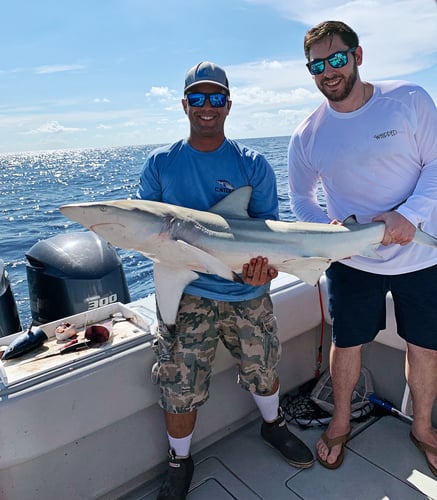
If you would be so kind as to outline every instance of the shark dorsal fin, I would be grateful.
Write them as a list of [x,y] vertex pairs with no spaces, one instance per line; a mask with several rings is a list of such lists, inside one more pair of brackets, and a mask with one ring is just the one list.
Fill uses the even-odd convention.
[[252,191],[252,186],[244,186],[232,192],[218,203],[209,209],[210,212],[224,216],[231,216],[234,218],[249,218],[248,211],[247,211]]

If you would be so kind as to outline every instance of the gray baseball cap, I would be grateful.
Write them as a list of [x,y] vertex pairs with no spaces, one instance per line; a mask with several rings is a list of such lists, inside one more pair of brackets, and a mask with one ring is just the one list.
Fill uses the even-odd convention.
[[228,94],[230,93],[228,80],[225,71],[217,65],[211,62],[201,62],[188,71],[185,77],[185,82],[184,93],[193,86],[199,83],[212,83],[218,85],[226,90]]

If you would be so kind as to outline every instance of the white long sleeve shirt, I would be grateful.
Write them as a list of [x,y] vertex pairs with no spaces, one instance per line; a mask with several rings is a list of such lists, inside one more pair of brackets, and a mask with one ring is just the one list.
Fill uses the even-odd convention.
[[[374,95],[364,106],[351,113],[339,113],[332,109],[326,101],[298,126],[291,138],[289,146],[289,193],[292,209],[299,220],[329,223],[333,219],[343,220],[354,213],[360,223],[370,222],[373,217],[400,205],[396,210],[416,226],[437,237],[437,109],[432,99],[421,87],[407,82],[395,81],[374,82]],[[400,274],[425,268],[437,264],[437,249],[413,243],[403,246],[397,245],[379,246],[377,252],[382,259],[374,259],[358,256],[342,261],[346,265],[366,271],[381,274]],[[326,209],[321,207],[317,198],[317,188],[322,185],[326,202]]]

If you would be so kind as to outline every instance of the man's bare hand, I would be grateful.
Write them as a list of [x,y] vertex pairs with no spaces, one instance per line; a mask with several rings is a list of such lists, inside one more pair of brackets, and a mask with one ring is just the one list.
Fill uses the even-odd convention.
[[394,211],[386,212],[377,216],[372,219],[375,223],[381,221],[385,223],[385,230],[383,239],[380,244],[387,245],[394,244],[405,245],[411,242],[415,235],[416,229],[414,225],[398,212]]
[[259,256],[251,259],[250,262],[243,265],[242,278],[244,282],[254,286],[258,286],[265,285],[278,276],[278,271],[273,267],[268,265],[268,258]]

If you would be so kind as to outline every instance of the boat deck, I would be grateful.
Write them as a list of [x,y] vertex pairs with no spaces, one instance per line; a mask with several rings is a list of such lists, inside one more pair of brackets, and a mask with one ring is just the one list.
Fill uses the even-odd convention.
[[[224,500],[228,499],[249,500],[278,500],[282,499],[325,500],[404,500],[437,499],[437,481],[430,471],[424,457],[409,439],[410,424],[394,416],[371,417],[364,422],[353,424],[352,437],[347,443],[345,461],[339,469],[332,471],[322,467],[317,461],[311,469],[300,470],[289,466],[276,451],[265,445],[259,434],[261,419],[257,419],[199,452],[193,454],[196,468],[187,500]],[[161,475],[123,498],[123,500],[154,500],[164,475]],[[289,424],[290,429],[298,435],[313,449],[324,427],[312,427],[304,429]]]

